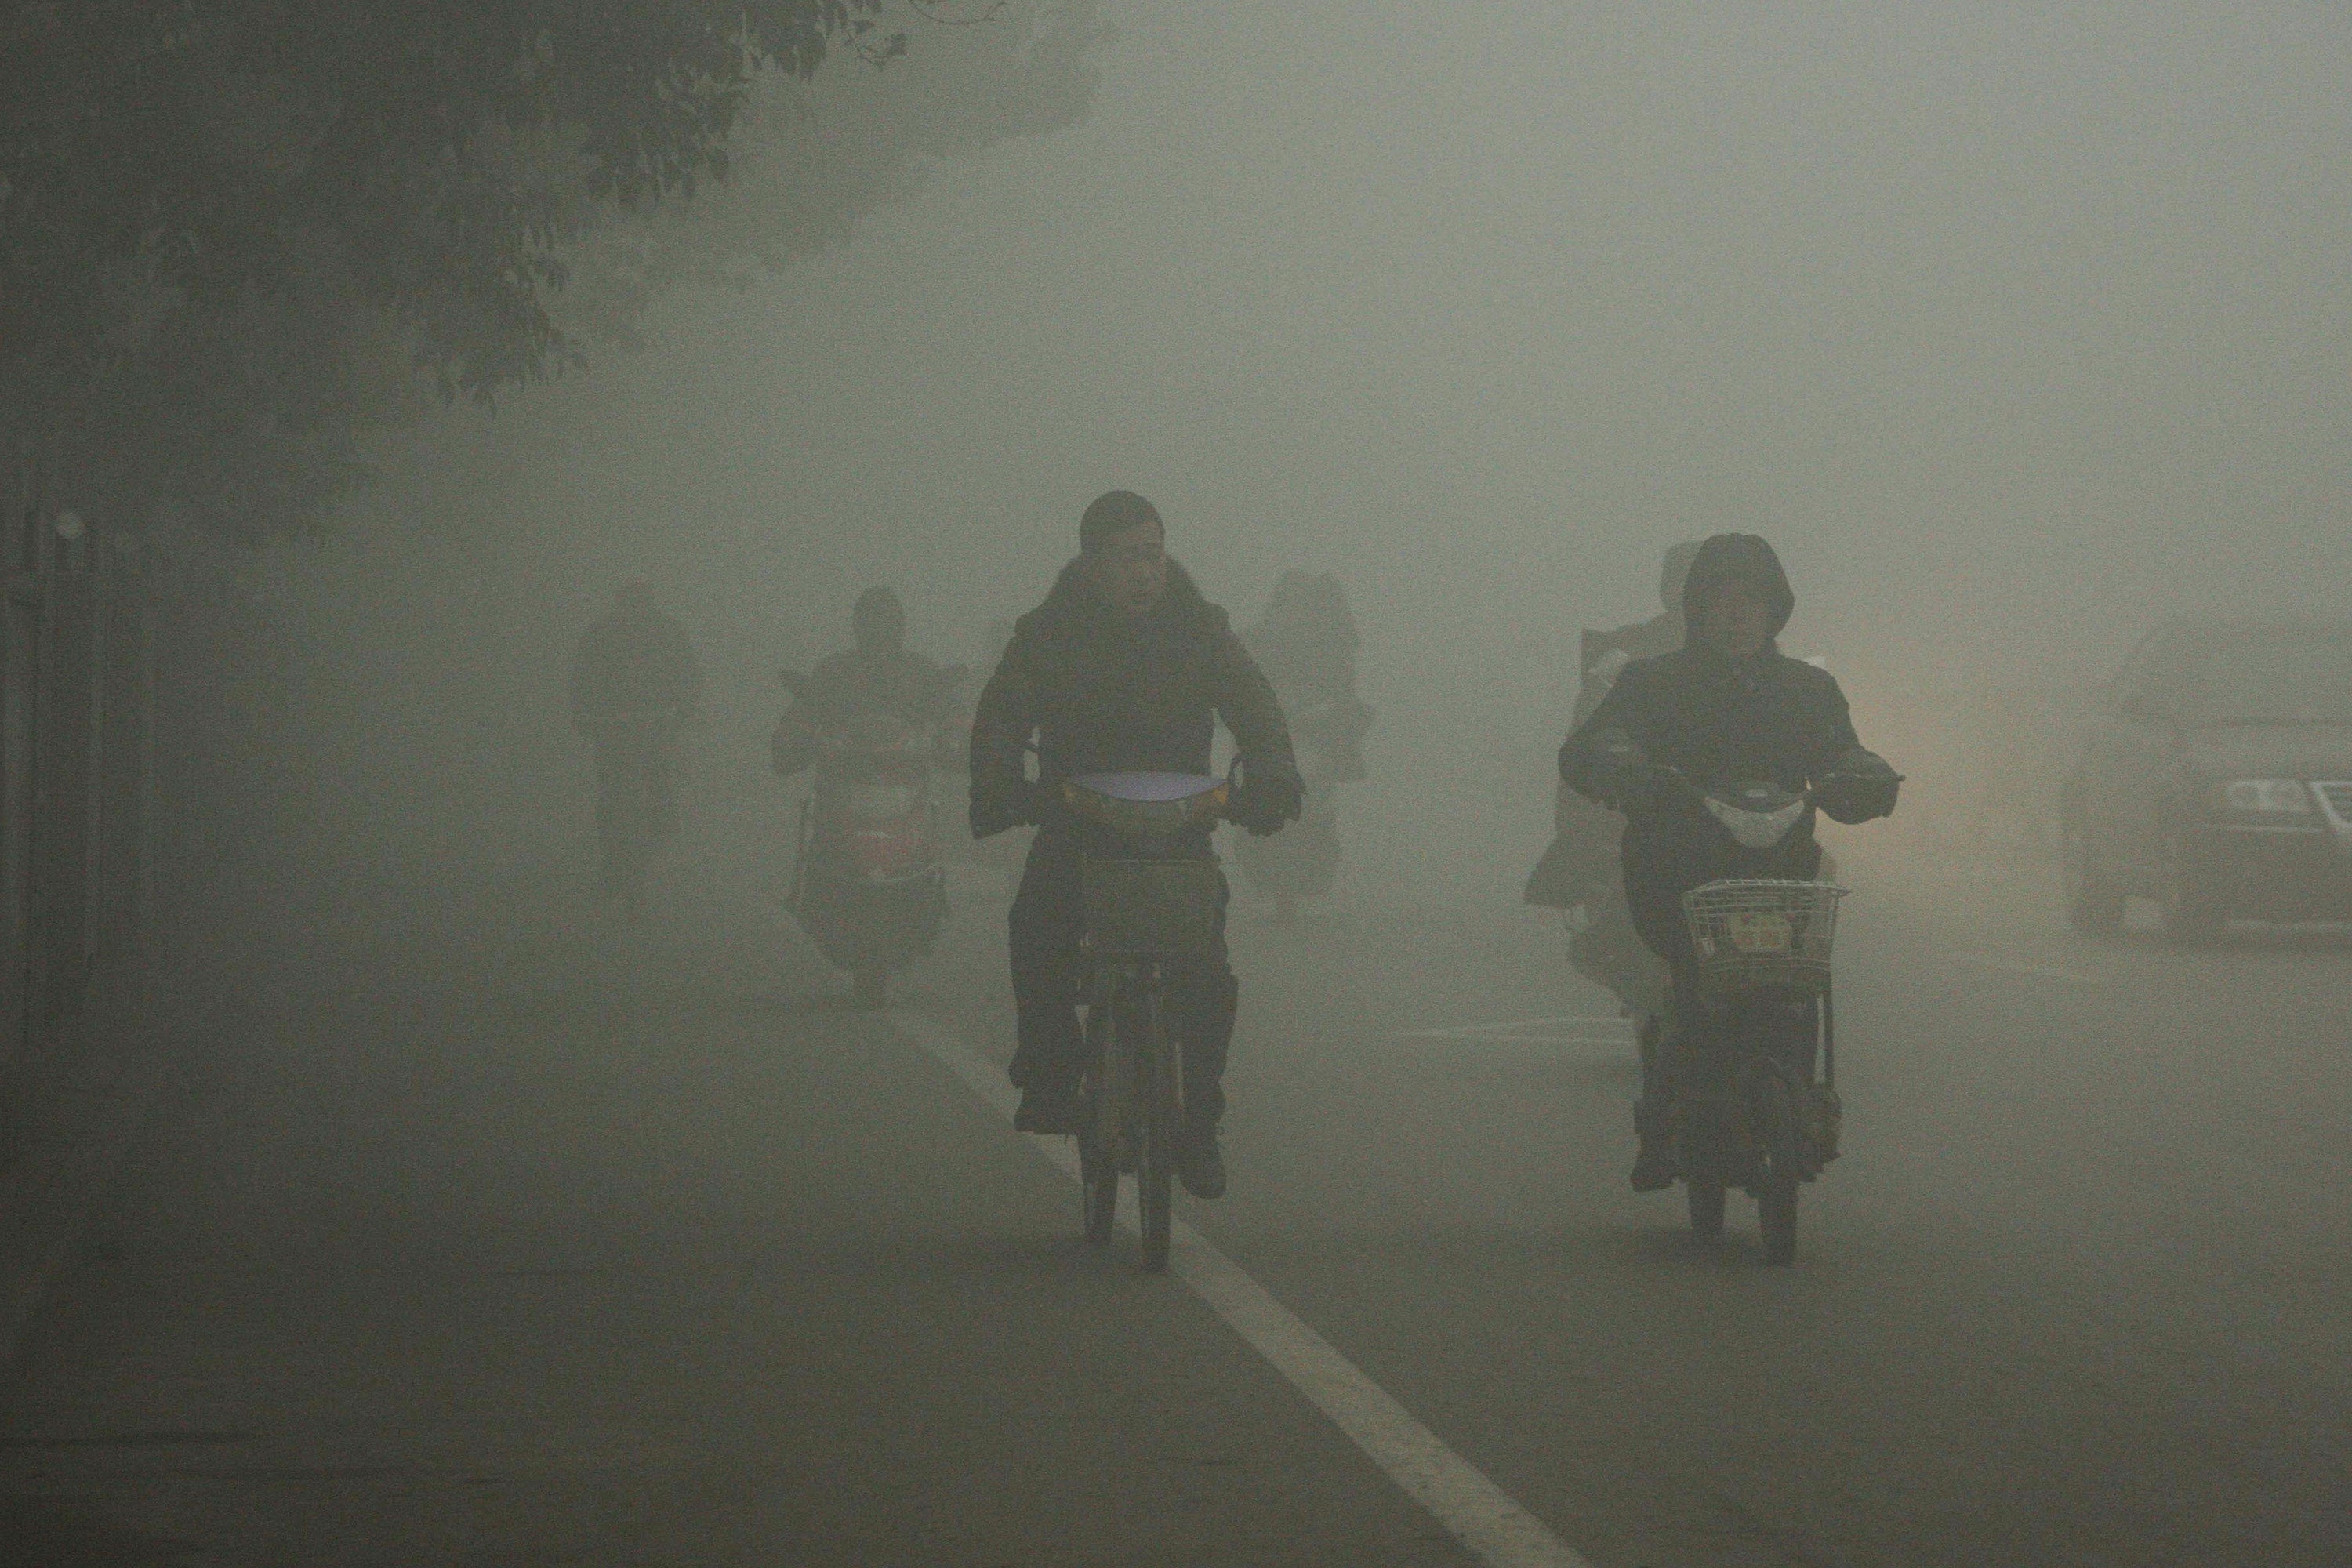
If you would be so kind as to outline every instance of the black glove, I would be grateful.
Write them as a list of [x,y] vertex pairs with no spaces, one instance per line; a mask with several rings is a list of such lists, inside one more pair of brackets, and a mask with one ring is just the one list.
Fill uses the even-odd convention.
[[1890,816],[1895,806],[1901,778],[1882,757],[1857,746],[1847,752],[1817,783],[1814,794],[1820,810],[1837,823],[1853,825]]
[[1629,814],[1657,805],[1664,780],[1643,749],[1624,731],[1614,728],[1595,732],[1590,743],[1601,786],[1601,796],[1604,804]]
[[1295,774],[1283,773],[1248,782],[1236,791],[1228,816],[1253,835],[1263,837],[1277,832],[1286,823],[1298,819],[1303,810],[1304,783]]

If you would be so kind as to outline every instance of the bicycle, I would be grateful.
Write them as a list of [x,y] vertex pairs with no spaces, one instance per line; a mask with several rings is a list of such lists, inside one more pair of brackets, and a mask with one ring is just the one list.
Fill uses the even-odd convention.
[[1085,856],[1083,866],[1087,1065],[1080,1085],[1085,1111],[1079,1139],[1086,1241],[1107,1246],[1115,1226],[1121,1177],[1131,1174],[1136,1186],[1143,1266],[1148,1273],[1166,1270],[1172,1234],[1172,1192],[1176,1163],[1186,1130],[1182,1041],[1168,1026],[1171,969],[1214,951],[1224,888],[1216,861],[1176,849],[1178,836],[1223,818],[1234,791],[1231,780],[1184,773],[1129,773],[1088,775],[1065,784],[1062,797],[1076,816],[1108,831],[1121,853]]

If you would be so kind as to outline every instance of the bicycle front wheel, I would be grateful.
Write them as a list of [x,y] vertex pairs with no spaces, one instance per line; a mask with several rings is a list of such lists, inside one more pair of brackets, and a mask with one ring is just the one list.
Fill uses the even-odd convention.
[[1085,1121],[1078,1136],[1083,1198],[1083,1235],[1088,1246],[1107,1247],[1115,1228],[1120,1178],[1120,1159],[1115,1152],[1126,1112],[1119,1085],[1124,1078],[1113,1053],[1125,1045],[1114,1019],[1120,998],[1115,982],[1101,981],[1091,993],[1085,1035],[1089,1061],[1084,1082]]
[[1147,1137],[1143,1160],[1139,1164],[1137,1176],[1142,1247],[1142,1266],[1147,1272],[1160,1273],[1168,1268],[1172,1231],[1172,1160],[1156,1131]]
[[1174,1046],[1164,1026],[1157,995],[1151,995],[1142,1011],[1140,1087],[1146,1099],[1137,1175],[1143,1267],[1150,1273],[1164,1272],[1168,1267],[1172,1232],[1172,1190],[1175,1161],[1182,1134],[1181,1097]]

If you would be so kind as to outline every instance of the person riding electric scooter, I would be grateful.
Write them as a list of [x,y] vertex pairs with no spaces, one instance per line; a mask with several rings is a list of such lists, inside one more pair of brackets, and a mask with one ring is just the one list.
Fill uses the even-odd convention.
[[828,962],[850,974],[856,997],[866,1007],[882,1005],[891,974],[919,959],[935,941],[947,914],[946,879],[932,806],[932,774],[961,767],[966,745],[959,694],[966,673],[907,650],[904,605],[892,589],[873,586],[859,596],[852,615],[853,649],[829,657],[805,676],[788,671],[782,678],[793,699],[778,723],[772,743],[772,766],[782,776],[815,765],[815,788],[802,808],[789,906]]
[[1672,973],[1675,1028],[1663,1030],[1646,1061],[1635,1127],[1642,1142],[1632,1181],[1641,1192],[1666,1187],[1676,1178],[1669,1126],[1679,1067],[1696,1042],[1680,1035],[1707,1026],[1683,894],[1726,877],[1812,880],[1822,862],[1809,806],[1793,830],[1767,850],[1747,849],[1727,839],[1704,813],[1694,793],[1742,781],[1761,781],[1803,792],[1836,822],[1858,823],[1891,814],[1900,779],[1885,761],[1860,745],[1839,683],[1827,671],[1780,653],[1776,640],[1792,615],[1795,596],[1775,552],[1757,535],[1722,534],[1704,542],[1682,590],[1688,640],[1680,650],[1626,664],[1601,702],[1566,740],[1559,760],[1561,777],[1580,794],[1626,813],[1622,853],[1626,893],[1637,931]]

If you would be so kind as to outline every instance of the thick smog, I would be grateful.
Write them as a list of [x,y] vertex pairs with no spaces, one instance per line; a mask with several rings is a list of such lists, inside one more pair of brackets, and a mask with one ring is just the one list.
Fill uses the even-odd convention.
[[0,1564],[1446,1564],[1720,1568],[2352,1562],[2352,14],[2320,5],[1189,7],[1109,0],[0,5]]

